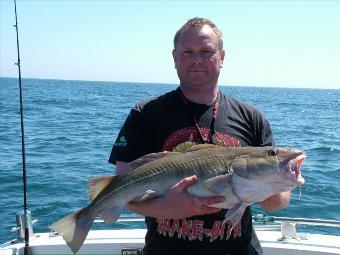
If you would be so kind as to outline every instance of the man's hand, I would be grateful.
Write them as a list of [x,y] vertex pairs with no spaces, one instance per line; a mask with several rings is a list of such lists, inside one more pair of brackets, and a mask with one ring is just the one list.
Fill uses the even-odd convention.
[[219,196],[202,198],[189,195],[186,191],[188,187],[194,184],[197,180],[197,176],[192,176],[183,179],[174,185],[163,197],[151,199],[145,201],[139,202],[131,202],[125,207],[129,210],[138,214],[149,216],[157,218],[161,218],[178,219],[190,217],[196,215],[202,215],[216,213],[221,209],[217,208],[209,207],[208,205],[219,203],[224,201],[224,197]]

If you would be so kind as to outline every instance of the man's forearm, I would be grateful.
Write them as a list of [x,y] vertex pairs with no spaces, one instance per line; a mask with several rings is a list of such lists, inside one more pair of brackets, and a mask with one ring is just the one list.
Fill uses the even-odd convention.
[[163,196],[149,199],[144,201],[138,202],[131,202],[126,205],[126,208],[131,211],[145,216],[149,216],[157,218],[180,219],[190,217],[196,215],[202,215],[214,213],[218,212],[221,209],[208,206],[210,205],[219,203],[224,202],[224,197],[217,196],[211,197],[197,197],[189,195],[186,191],[187,188],[192,185],[197,181],[197,176],[190,176],[192,177],[187,177],[177,183]]
[[140,215],[152,217],[157,218],[168,218],[166,214],[164,212],[167,210],[162,210],[158,208],[159,198],[152,198],[154,199],[150,199],[140,202],[130,202],[126,204],[125,208],[132,212]]
[[289,191],[285,191],[287,192],[282,192],[278,194],[276,194],[270,197],[263,201],[259,202],[259,203],[262,207],[268,211],[276,211],[284,208],[289,204],[291,197],[291,192]]

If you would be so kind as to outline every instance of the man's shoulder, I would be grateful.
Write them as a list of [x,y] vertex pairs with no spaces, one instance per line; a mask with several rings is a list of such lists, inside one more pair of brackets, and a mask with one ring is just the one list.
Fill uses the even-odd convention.
[[133,109],[141,112],[148,111],[157,111],[162,109],[166,106],[173,106],[173,105],[178,99],[178,93],[175,89],[171,91],[166,93],[162,95],[144,100],[137,103]]
[[258,108],[251,104],[240,100],[230,96],[226,95],[225,96],[222,92],[222,96],[221,98],[222,102],[221,103],[227,107],[227,108],[232,109],[239,111],[251,113],[256,114],[262,114],[260,110]]

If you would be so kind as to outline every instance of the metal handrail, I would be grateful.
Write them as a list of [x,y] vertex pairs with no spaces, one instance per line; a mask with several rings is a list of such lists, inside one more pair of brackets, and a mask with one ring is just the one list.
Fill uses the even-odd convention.
[[[131,216],[123,215],[122,217],[121,215],[115,223],[128,222],[144,222],[145,220],[144,216],[136,215]],[[95,223],[104,223],[104,221],[100,218],[96,218],[94,222]]]
[[[253,221],[256,223],[265,223],[263,224],[269,223],[290,222],[299,224],[308,225],[323,226],[336,227],[340,227],[340,221],[335,220],[313,219],[305,218],[283,217],[270,216],[266,216],[262,214],[258,214],[253,216]],[[130,216],[124,215],[119,217],[117,221],[118,223],[123,222],[144,222],[145,220],[143,216],[135,215]],[[105,222],[102,219],[98,218],[95,221],[95,223],[101,223]]]
[[283,217],[270,216],[266,216],[261,214],[260,214],[253,216],[254,223],[255,222],[270,223],[281,222],[288,222],[306,225],[323,226],[336,227],[340,227],[340,221],[334,220],[315,219],[303,218]]

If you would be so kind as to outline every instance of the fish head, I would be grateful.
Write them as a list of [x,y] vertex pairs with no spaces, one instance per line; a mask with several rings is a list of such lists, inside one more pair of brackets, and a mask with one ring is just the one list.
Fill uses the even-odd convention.
[[262,147],[257,147],[245,155],[243,155],[235,159],[231,166],[234,173],[244,178],[262,181],[263,182],[267,182],[284,183],[290,186],[298,186],[304,184],[304,179],[301,174],[301,167],[306,157],[305,151],[292,148]]

